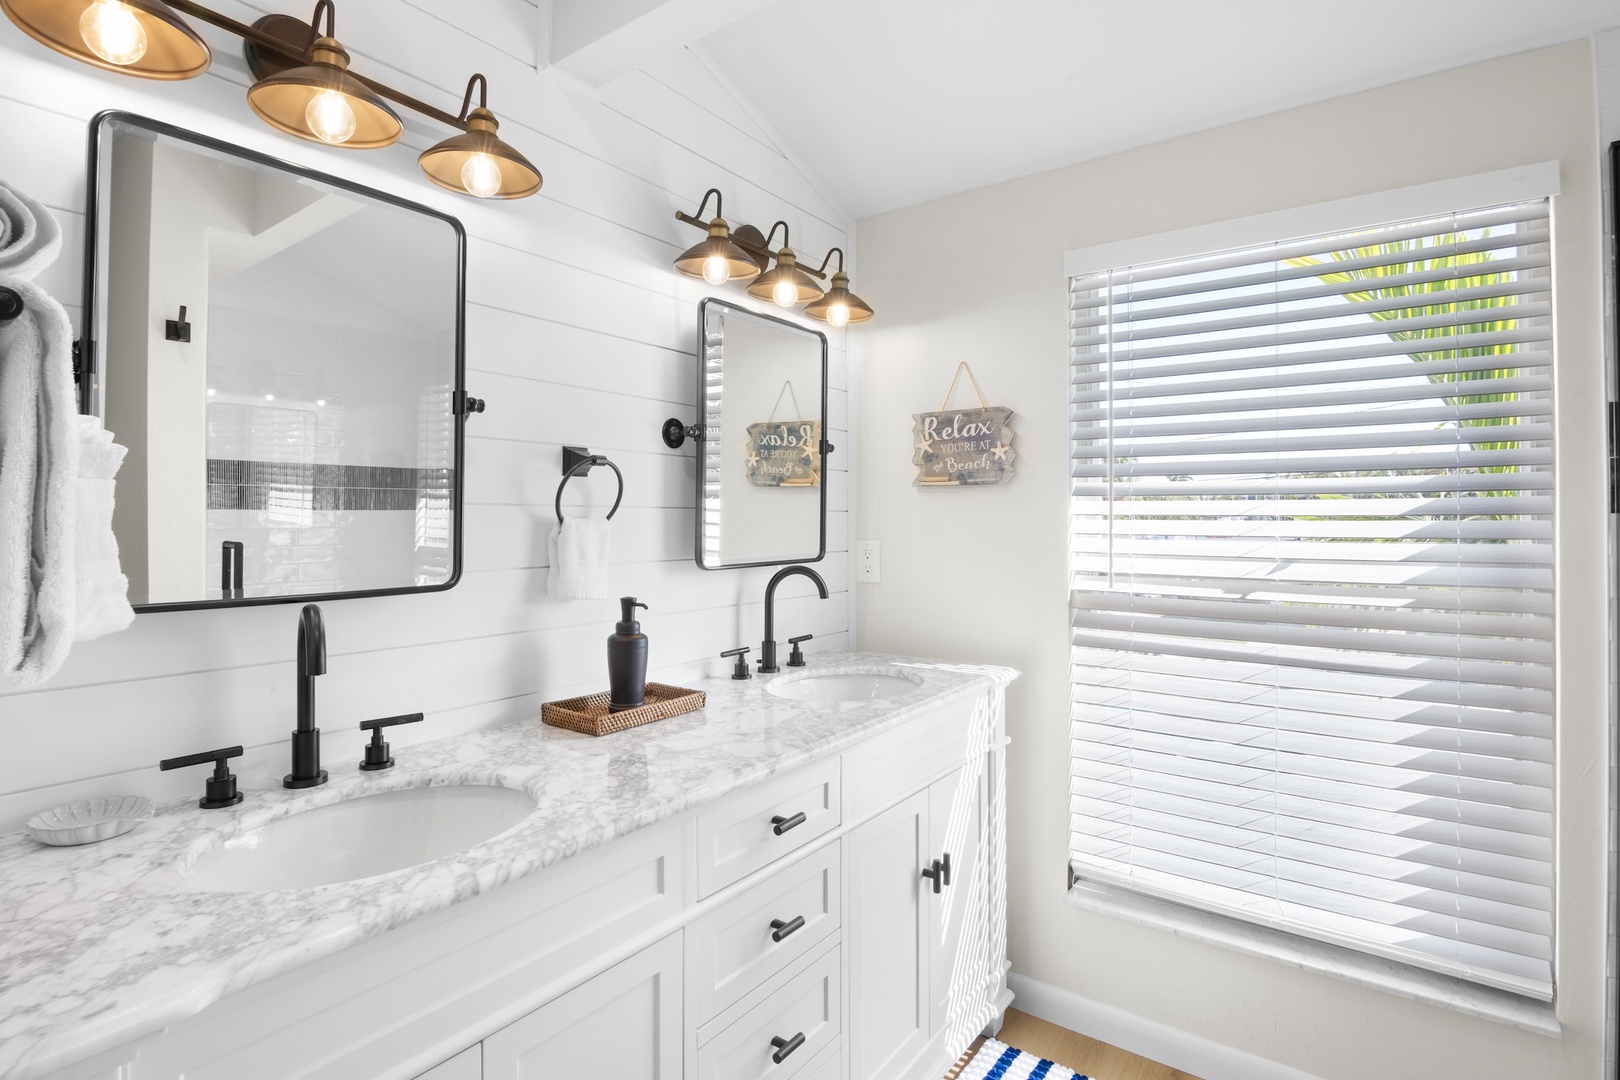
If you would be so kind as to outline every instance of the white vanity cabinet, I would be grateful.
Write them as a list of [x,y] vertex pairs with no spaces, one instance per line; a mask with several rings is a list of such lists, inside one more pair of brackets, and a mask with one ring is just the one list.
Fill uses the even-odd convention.
[[[1005,948],[1002,683],[959,695],[793,768],[312,962],[279,962],[282,973],[227,997],[142,1043],[122,1068],[59,1070],[53,1080],[527,1080],[556,1076],[610,1076],[618,1080],[936,1080],[980,1031],[997,1024],[1007,1003]],[[949,855],[949,880],[924,877]]]

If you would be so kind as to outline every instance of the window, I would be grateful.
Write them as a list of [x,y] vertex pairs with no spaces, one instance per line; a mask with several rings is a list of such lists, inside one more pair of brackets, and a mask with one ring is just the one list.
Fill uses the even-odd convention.
[[1553,466],[1551,289],[1547,199],[1535,199],[1242,248],[1110,269],[1079,267],[1071,254],[1071,862],[1076,875],[1550,1001],[1553,987]]

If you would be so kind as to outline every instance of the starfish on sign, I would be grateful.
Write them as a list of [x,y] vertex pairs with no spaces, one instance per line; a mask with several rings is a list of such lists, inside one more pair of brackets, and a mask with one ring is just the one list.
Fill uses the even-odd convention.
[[1010,444],[999,443],[991,450],[997,460],[1005,460],[1006,456],[1010,449]]
[[806,442],[801,448],[801,453],[805,460],[809,461],[813,461],[815,457],[815,449],[810,442]]
[[756,467],[760,464],[760,459],[757,451],[751,451],[748,457],[748,463],[750,467]]
[[926,436],[919,436],[917,444],[922,453],[926,454],[931,451],[932,441]]

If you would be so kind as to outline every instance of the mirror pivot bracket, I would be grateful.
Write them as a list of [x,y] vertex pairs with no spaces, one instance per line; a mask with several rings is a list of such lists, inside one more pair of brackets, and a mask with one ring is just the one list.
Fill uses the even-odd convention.
[[697,424],[685,425],[677,418],[670,418],[662,425],[662,437],[665,445],[672,449],[681,447],[688,438],[700,442],[704,437],[704,431],[702,426]]

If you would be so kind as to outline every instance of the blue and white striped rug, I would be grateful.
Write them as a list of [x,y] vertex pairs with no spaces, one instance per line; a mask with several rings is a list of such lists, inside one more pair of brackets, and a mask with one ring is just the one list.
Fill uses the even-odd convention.
[[970,1062],[963,1069],[956,1080],[1089,1080],[1070,1069],[1025,1051],[1010,1047],[994,1039],[986,1039]]

